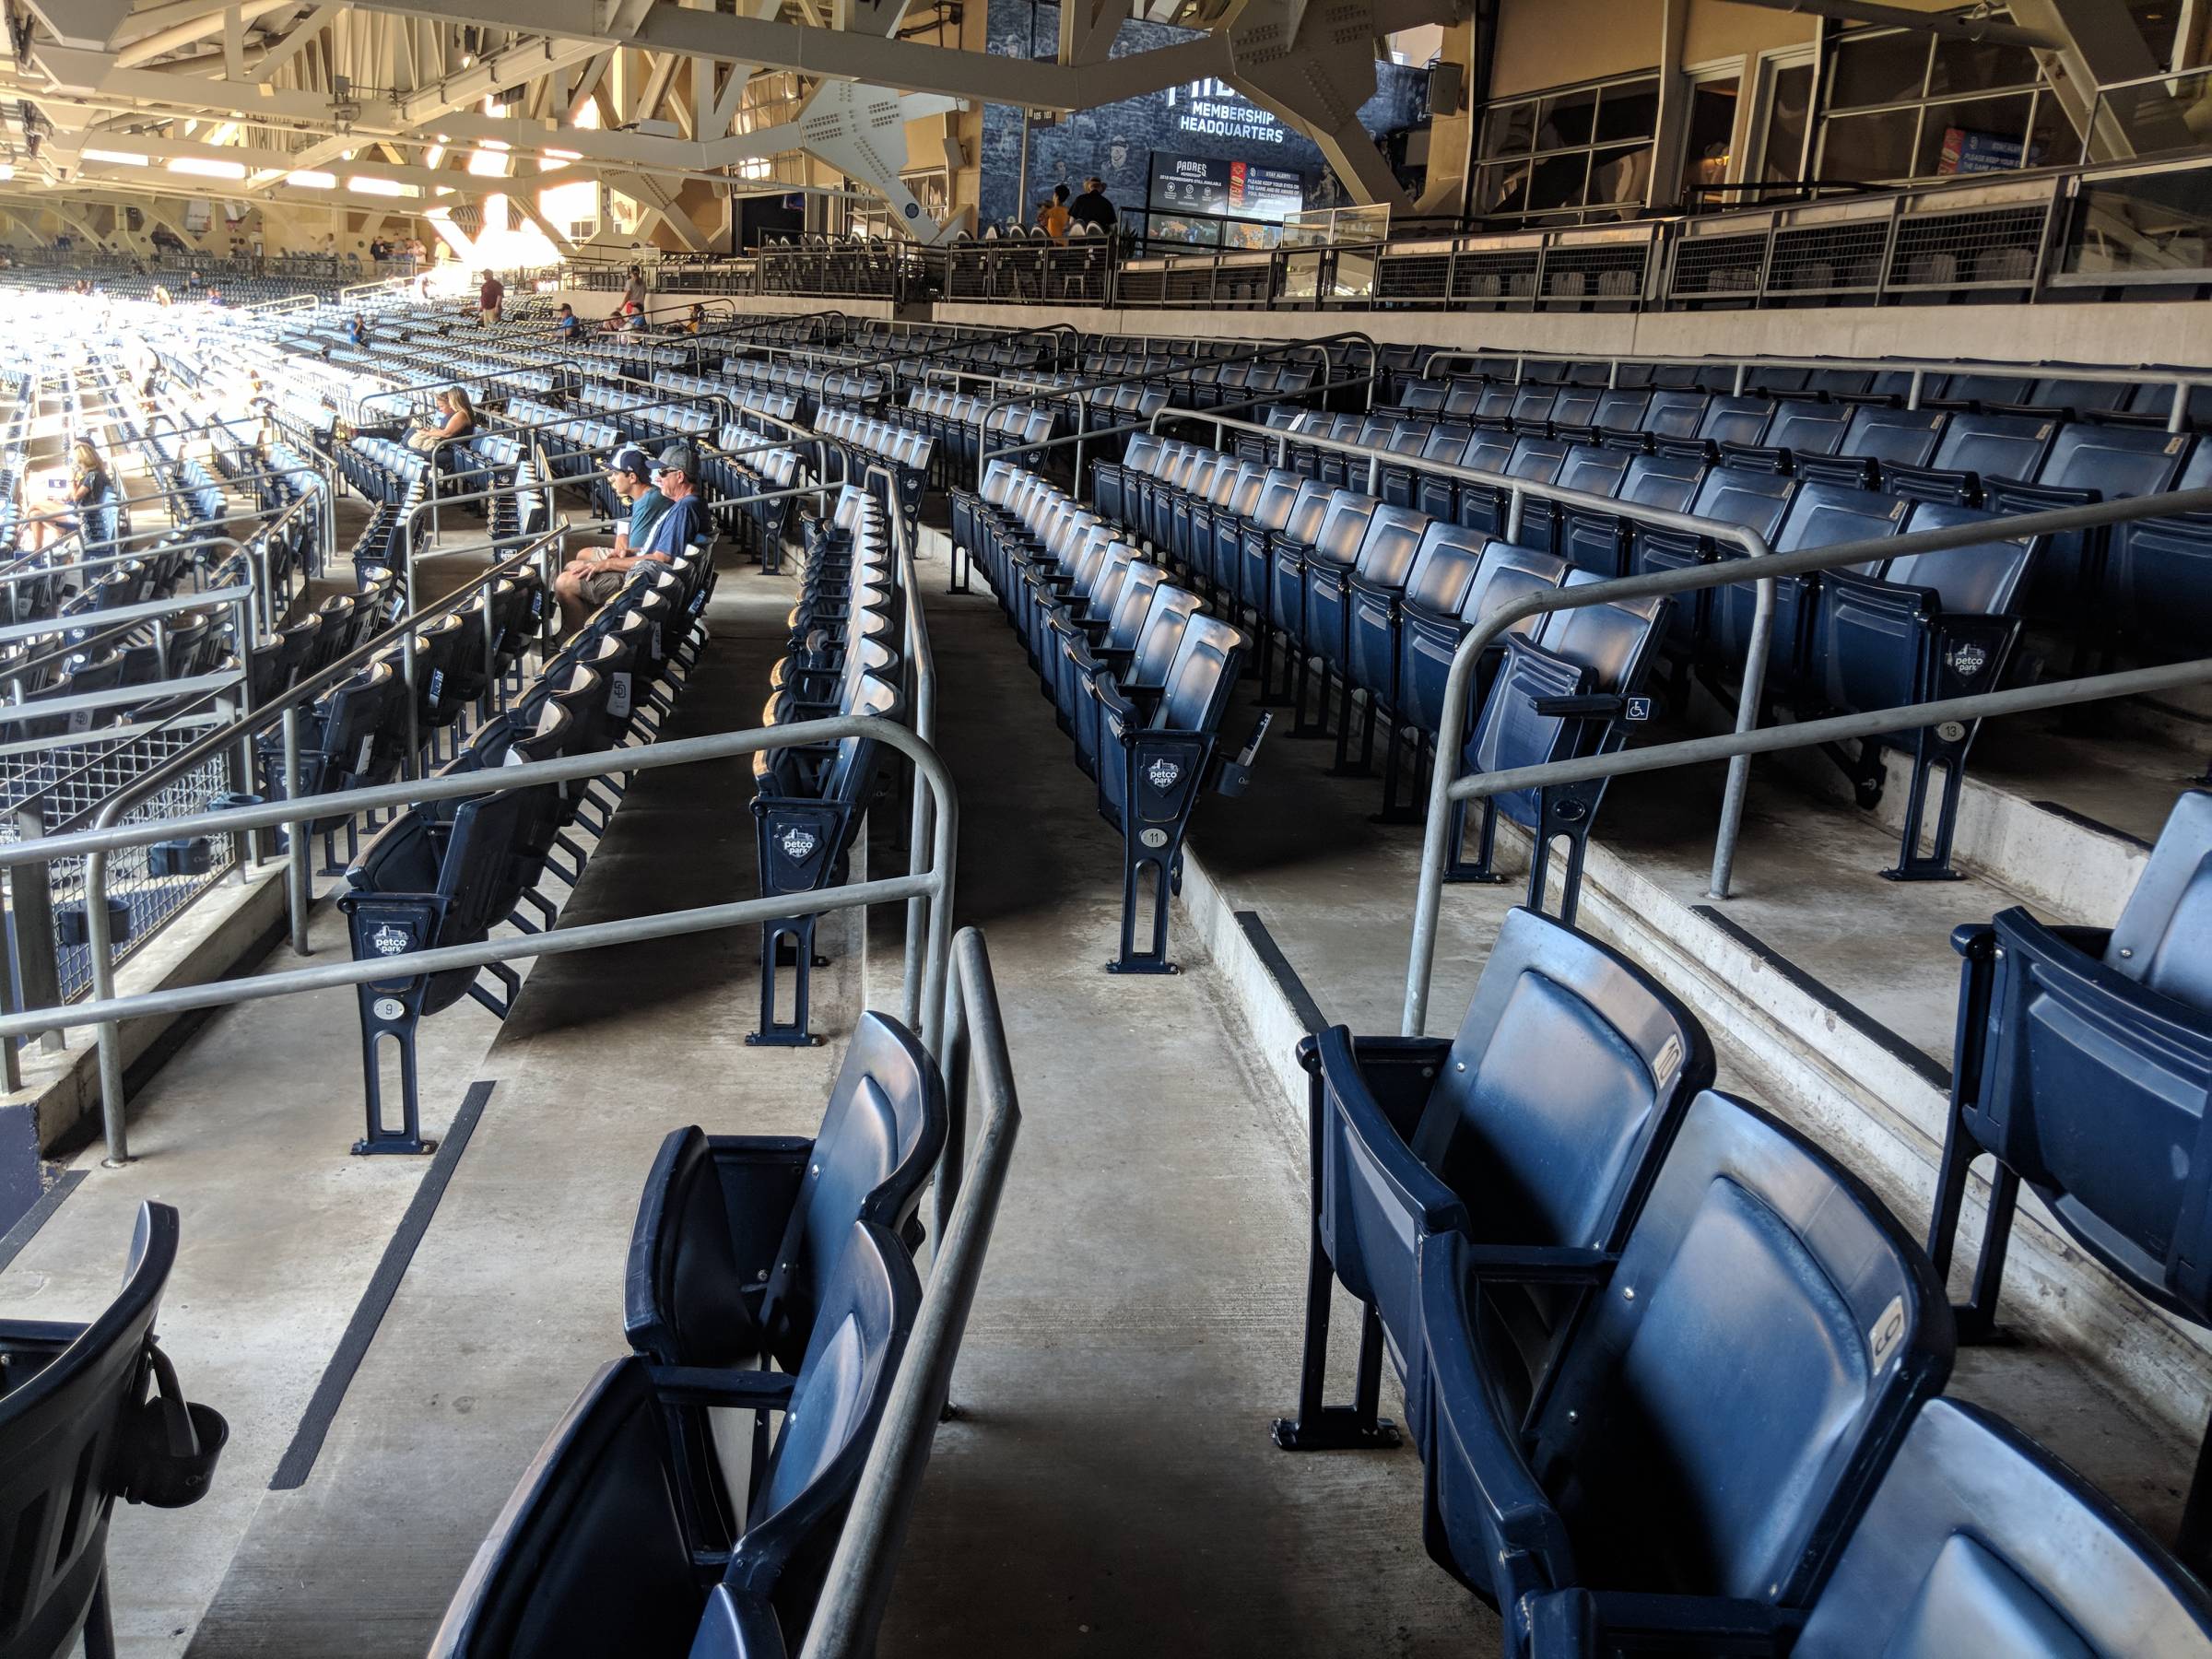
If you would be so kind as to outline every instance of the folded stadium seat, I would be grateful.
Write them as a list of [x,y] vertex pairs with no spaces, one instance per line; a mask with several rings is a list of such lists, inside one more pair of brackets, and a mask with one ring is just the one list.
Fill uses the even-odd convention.
[[1446,385],[1442,382],[1419,379],[1403,387],[1392,399],[1397,406],[1410,413],[1428,415],[1441,415],[1444,409]]
[[1762,436],[1749,446],[1723,441],[1724,459],[1729,464],[1801,472],[1806,460],[1834,455],[1841,447],[1856,409],[1852,406],[1800,398],[1783,400],[1774,406],[1773,415]]
[[1882,488],[1884,468],[1917,469],[1928,467],[1950,419],[1949,412],[1938,409],[1905,409],[1874,402],[1850,405],[1846,427],[1834,450],[1825,454],[1799,453],[1794,469],[1806,480],[1865,488]]
[[[2188,655],[2212,635],[2212,512],[2134,522],[2110,527],[2102,586],[2103,621],[2111,638],[2126,643],[2139,654]],[[2212,488],[2212,443],[2200,439],[2172,487],[2176,491]]]
[[[1396,422],[1386,447],[1391,453],[1417,458],[1422,455],[1429,441],[1437,429],[1437,423],[1425,419],[1406,419]],[[1416,504],[1414,499],[1418,470],[1406,465],[1385,465],[1381,471],[1379,494],[1386,504],[1395,507],[1410,507]]]
[[[2036,472],[1983,477],[1983,503],[1995,512],[2025,512],[2165,492],[2171,488],[2195,440],[2188,435],[2140,428],[2072,423],[2062,426]],[[2085,617],[2093,629],[2104,610],[2103,567],[2111,532],[2104,528],[2054,535],[2035,570],[2024,605],[2029,614],[2078,627]]]
[[2061,425],[2046,416],[1982,412],[1961,408],[1951,417],[1927,465],[1886,465],[1881,471],[1884,489],[1916,500],[1944,500],[1973,504],[1981,500],[1984,478],[2036,479]]
[[[824,1294],[812,1341],[796,1373],[729,1371],[669,1375],[638,1354],[605,1365],[552,1431],[478,1549],[429,1647],[434,1659],[577,1659],[619,1653],[630,1659],[686,1659],[708,1607],[710,1587],[745,1619],[772,1630],[798,1650],[916,1318],[921,1291],[904,1244],[881,1226],[855,1220]],[[735,1522],[733,1537],[700,1535],[699,1471],[669,1436],[671,1406],[782,1412],[782,1422],[754,1492],[714,1494]]]
[[[418,806],[399,815],[372,836],[349,871],[336,902],[348,922],[356,960],[481,941],[515,907],[522,886],[514,853],[526,822],[545,812],[557,786],[544,784],[499,791],[464,800],[442,815]],[[503,1018],[505,1005],[477,984],[478,970],[471,968],[366,982],[358,985],[368,1130],[356,1153],[419,1153],[432,1148],[420,1135],[415,1035],[420,1020],[469,994]],[[382,1112],[382,1043],[389,1038],[398,1050],[403,1120],[396,1129],[386,1125]]]
[[[2203,1587],[2104,1498],[2032,1441],[1990,1413],[1964,1402],[1941,1397],[1924,1403],[1799,1629],[1773,1620],[1768,1640],[1729,1649],[1806,1659],[1937,1659],[1943,1655],[2005,1653],[2018,1659],[2121,1659],[2151,1653],[2190,1659],[2212,1655],[2212,1606]],[[1649,1606],[1579,1589],[1533,1596],[1527,1609],[1532,1659],[1594,1659],[1620,1646],[1716,1641],[1725,1622],[1686,1608],[1682,1619],[1649,1619]],[[1755,1629],[1771,1621],[1753,1615],[1744,1621]]]
[[1575,437],[1594,441],[1599,408],[1606,395],[1602,376],[1596,382],[1561,387],[1553,402],[1544,435],[1557,437]]
[[[1157,682],[1102,676],[1089,682],[1097,717],[1099,805],[1102,816],[1124,834],[1124,901],[1119,951],[1107,971],[1118,973],[1161,973],[1177,971],[1168,958],[1170,900],[1180,886],[1182,842],[1200,791],[1210,788],[1230,795],[1242,793],[1270,718],[1265,713],[1242,748],[1230,759],[1218,755],[1218,726],[1231,698],[1244,641],[1240,631],[1214,618],[1187,614],[1164,676]],[[1149,929],[1142,947],[1136,940],[1136,921],[1142,878],[1148,871],[1153,883]],[[1141,643],[1132,668],[1141,673],[1147,666]]]
[[1033,667],[1042,675],[1050,671],[1044,655],[1050,636],[1044,618],[1053,606],[1069,603],[1080,609],[1087,608],[1096,580],[1115,549],[1122,547],[1112,527],[1096,521],[1094,514],[1073,514],[1064,521],[1056,563],[1030,568],[1015,622]]
[[[1397,605],[1431,521],[1412,510],[1382,506],[1371,516],[1355,560],[1349,565],[1335,564],[1318,547],[1306,564],[1306,646],[1319,664],[1324,722],[1329,680],[1334,676],[1339,687],[1335,766],[1339,771],[1366,771],[1371,762],[1378,698],[1387,706],[1394,697]],[[1366,690],[1360,758],[1356,763],[1348,760],[1351,699],[1360,689]]]
[[[1939,1391],[1952,1365],[1952,1330],[1939,1279],[1870,1191],[1795,1133],[1750,1106],[1708,1089],[1692,1100],[1618,1253],[1550,1251],[1551,1261],[1519,1262],[1456,1231],[1437,1231],[1423,1241],[1418,1282],[1425,1406],[1424,1539],[1437,1562],[1500,1611],[1507,1659],[1528,1653],[1530,1598],[1567,1589],[1634,1595],[1638,1612],[1662,1626],[1705,1618],[1758,1642],[1794,1621],[1813,1599],[1924,1401]],[[1507,1382],[1488,1299],[1537,1277],[1593,1290],[1551,1361],[1540,1396],[1524,1417]]]
[[[1963,959],[1950,1114],[1928,1243],[1939,1275],[1950,1263],[1971,1164],[1985,1152],[1994,1159],[1990,1206],[1969,1303],[1956,1311],[1967,1341],[1992,1339],[2018,1190],[2025,1182],[2082,1250],[2150,1302],[2201,1326],[2212,1323],[2212,1238],[2206,1237],[2212,1160],[2193,1154],[2205,1134],[2212,1066],[2212,792],[2192,791],[2180,798],[2113,929],[2046,925],[2018,906],[1954,931],[1952,942]],[[2212,1489],[2201,1452],[2177,1548],[2199,1571],[2212,1551]]]
[[1687,437],[1661,436],[1654,441],[1660,447],[1672,448],[1687,446],[1701,452],[1708,460],[1719,463],[1724,450],[1732,453],[1731,465],[1746,464],[1732,457],[1759,453],[1769,426],[1774,418],[1775,405],[1764,396],[1721,394],[1710,399],[1693,434]]
[[1043,689],[1054,703],[1056,724],[1074,736],[1074,677],[1078,665],[1096,668],[1095,648],[1109,646],[1125,650],[1133,647],[1143,618],[1141,610],[1124,626],[1125,638],[1114,639],[1114,622],[1134,585],[1147,607],[1151,590],[1163,574],[1126,543],[1112,543],[1083,601],[1054,604],[1044,612],[1042,660],[1039,666]]
[[[1599,445],[1577,441],[1568,444],[1549,482],[1593,496],[1613,497],[1618,491],[1635,454],[1626,448],[1609,444]],[[1547,553],[1559,550],[1559,528],[1570,510],[1543,496],[1531,495],[1523,500],[1521,520],[1514,539],[1518,545]],[[1583,550],[1601,574],[1618,575],[1626,538],[1617,533],[1608,539],[1601,535],[1589,536]]]
[[1154,688],[1163,683],[1188,623],[1201,606],[1197,595],[1145,573],[1156,565],[1131,571],[1106,631],[1086,649],[1070,647],[1070,709],[1078,768],[1097,779],[1102,741],[1101,688],[1118,682]]
[[[273,794],[287,799],[371,786],[395,778],[406,746],[406,719],[407,690],[394,661],[384,660],[366,665],[322,697],[300,723],[300,773],[296,785],[285,774],[282,734],[265,734],[258,745],[264,769],[273,783]],[[316,818],[304,829],[324,837],[325,874],[339,874],[334,840],[339,828],[348,831],[347,860],[357,852],[351,814]]]
[[[1507,494],[1506,486],[1464,478],[1454,480],[1453,517],[1457,524],[1488,535],[1500,533],[1505,520]],[[1476,471],[1502,477],[1518,441],[1514,434],[1502,429],[1477,428],[1468,440],[1456,465]]]
[[1923,384],[1922,404],[1959,409],[1991,409],[2019,408],[2027,403],[2034,383],[2030,377],[1980,371],[1958,371],[1941,379],[1931,375]]
[[1745,389],[1747,393],[1773,399],[1804,393],[1807,390],[1814,371],[1806,368],[1763,364],[1753,364],[1745,376]]
[[[1441,731],[1444,700],[1451,663],[1465,634],[1495,616],[1506,604],[1562,584],[1570,568],[1557,557],[1491,539],[1482,543],[1477,566],[1453,598],[1453,585],[1463,572],[1456,556],[1437,551],[1440,562],[1427,573],[1422,592],[1409,591],[1401,606],[1399,630],[1400,660],[1396,672],[1403,724],[1434,743]],[[1503,653],[1502,642],[1493,642],[1477,665],[1467,703],[1466,723],[1471,725]],[[1543,618],[1532,616],[1513,624],[1511,630],[1533,638]],[[1433,527],[1437,539],[1465,537],[1469,534],[1455,527]],[[1386,814],[1396,805],[1386,790]]]
[[[1914,506],[1904,529],[1914,532],[1990,524],[1988,539],[1947,551],[1900,555],[1879,565],[1822,571],[1814,593],[1796,702],[1808,714],[1876,710],[1988,691],[2001,683],[2020,630],[2017,605],[2025,576],[2043,546],[2042,538],[2001,538],[1990,515],[1968,508],[1927,501]],[[1863,741],[1854,754],[1830,745],[1825,750],[1851,779],[1863,806],[1878,804],[1886,776],[1881,751],[1890,746],[1912,755],[1913,768],[1898,865],[1883,874],[1896,879],[1952,879],[1949,853],[1967,759],[1980,724],[1976,719]],[[1946,770],[1931,853],[1918,851],[1932,767]]]
[[[1418,1282],[1421,1261],[1445,1234],[1463,1234],[1478,1260],[1525,1270],[1483,1288],[1492,1371],[1514,1422],[1543,1391],[1549,1347],[1578,1320],[1583,1283],[1618,1253],[1689,1100],[1713,1079],[1714,1053],[1696,1018],[1630,960],[1585,935],[1527,910],[1508,912],[1455,1037],[1356,1037],[1340,1025],[1302,1041],[1298,1056],[1309,1074],[1310,1260],[1297,1417],[1275,1421],[1276,1444],[1295,1451],[1397,1445],[1398,1432],[1377,1416],[1381,1361],[1386,1350],[1406,1393],[1407,1429],[1425,1460],[1431,1455]],[[1347,1406],[1324,1405],[1333,1288],[1337,1280],[1363,1305],[1355,1400]]]
[[1480,405],[1486,383],[1480,378],[1468,375],[1455,374],[1447,378],[1441,413],[1448,417],[1471,420]]
[[[1578,506],[1565,509],[1558,532],[1558,550],[1571,564],[1600,575],[1628,574],[1697,561],[1697,543],[1669,531],[1666,544],[1646,547],[1651,533],[1637,526],[1631,512],[1606,515]],[[1641,507],[1677,512],[1689,512],[1709,470],[1704,460],[1692,453],[1635,454],[1623,473],[1614,497],[1628,509]],[[1702,594],[1686,594],[1676,614],[1675,631],[1685,653],[1696,639],[1703,618]]]
[[1600,396],[1591,423],[1599,439],[1611,439],[1634,449],[1648,447],[1643,426],[1650,413],[1653,394],[1649,386],[1630,386],[1623,383],[1607,390]]
[[1264,584],[1250,583],[1241,554],[1241,533],[1275,479],[1281,479],[1295,488],[1295,475],[1277,472],[1261,464],[1245,462],[1226,487],[1218,485],[1211,507],[1194,510],[1194,564],[1204,567],[1215,592],[1234,622],[1248,613],[1257,618],[1265,601]]
[[1823,369],[1810,371],[1804,389],[1808,394],[1836,400],[1865,398],[1875,394],[1876,371],[1865,370]]
[[[1416,467],[1412,470],[1410,504],[1432,518],[1452,519],[1455,518],[1460,480]],[[1460,422],[1445,421],[1435,424],[1428,432],[1418,455],[1421,462],[1459,465],[1475,434],[1472,426]]]
[[0,1353],[9,1383],[0,1414],[0,1545],[14,1566],[0,1638],[12,1654],[65,1654],[82,1649],[90,1659],[115,1659],[106,1547],[115,1499],[164,1510],[187,1506],[206,1496],[229,1433],[221,1414],[184,1397],[170,1358],[158,1345],[153,1329],[180,1245],[179,1212],[166,1204],[140,1201],[121,1289],[90,1323],[0,1320]]
[[[1630,726],[1650,717],[1643,682],[1658,653],[1672,600],[1661,594],[1549,612],[1531,629],[1510,632],[1503,638],[1504,653],[1458,757],[1462,772],[1489,772],[1615,752],[1625,744]],[[1602,778],[1485,797],[1476,855],[1471,863],[1464,857],[1467,803],[1454,802],[1450,827],[1447,879],[1494,883],[1495,829],[1501,815],[1529,830],[1532,840],[1527,903],[1542,910],[1553,842],[1566,839],[1560,920],[1573,923],[1586,847],[1607,782]],[[1583,586],[1602,580],[1580,571],[1569,573],[1563,586]]]
[[1309,634],[1307,568],[1314,559],[1346,569],[1356,561],[1371,519],[1382,507],[1377,498],[1344,489],[1330,490],[1316,482],[1302,487],[1285,528],[1268,536],[1269,576],[1268,621],[1281,640],[1285,653],[1285,677],[1294,713],[1293,736],[1325,731],[1325,724],[1309,726],[1305,718],[1305,697],[1312,653]]
[[[2159,382],[2147,371],[2144,380],[2134,387],[2123,412],[2109,412],[2101,418],[2108,419],[2124,419],[2166,427],[2171,417],[2175,390],[2171,382]],[[2183,427],[2199,432],[2212,427],[2212,384],[2191,385],[2183,407]]]
[[1643,448],[1666,440],[1695,441],[1703,424],[1712,400],[1711,394],[1693,386],[1654,389],[1646,402],[1643,416],[1637,429]]
[[2124,410],[2137,387],[2132,382],[2079,380],[2058,375],[2035,380],[2020,405],[2028,412],[2050,414],[2070,421],[2094,419]]
[[[1794,552],[1860,540],[1883,541],[1899,534],[1914,504],[1897,498],[1818,483],[1803,483],[1791,494],[1779,524],[1754,523],[1775,553]],[[1805,672],[1808,632],[1820,575],[1777,578],[1762,697],[1767,702],[1795,700]],[[1748,660],[1757,594],[1757,584],[1746,581],[1711,590],[1708,603],[1707,646],[1720,666],[1740,669]],[[1732,547],[1721,547],[1722,558],[1739,557]],[[1879,562],[1877,552],[1866,563]]]
[[1516,389],[1506,418],[1514,430],[1548,433],[1555,406],[1560,391],[1558,385],[1529,383],[1524,382]]
[[[763,897],[816,892],[845,882],[851,849],[877,792],[882,765],[881,745],[873,736],[855,735],[814,752],[785,749],[782,767],[756,755],[752,810],[756,820],[759,888]],[[810,984],[818,916],[808,913],[762,924],[761,1025],[745,1040],[753,1046],[818,1045],[821,1040],[808,1030]],[[865,678],[845,712],[857,715],[890,716],[900,702],[896,685]],[[777,967],[787,953],[795,969],[791,1018],[777,1018]]]

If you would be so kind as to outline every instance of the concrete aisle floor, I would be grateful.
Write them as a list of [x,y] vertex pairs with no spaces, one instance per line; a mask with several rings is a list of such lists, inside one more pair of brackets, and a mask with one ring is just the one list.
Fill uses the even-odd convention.
[[[1303,1103],[1288,1101],[1260,1068],[1213,968],[1181,938],[1182,975],[1125,979],[1102,972],[1118,930],[1120,852],[1013,636],[988,596],[944,597],[942,564],[923,566],[938,672],[941,743],[963,793],[959,917],[986,930],[1024,1110],[1025,1124],[955,1381],[961,1418],[939,1431],[880,1643],[885,1659],[987,1655],[1463,1655],[1495,1652],[1496,1619],[1427,1559],[1420,1543],[1419,1466],[1410,1452],[1292,1455],[1271,1446],[1268,1421],[1293,1405],[1302,1312],[1306,1200]],[[1335,1349],[1347,1391],[1354,1331],[1341,1318]]]

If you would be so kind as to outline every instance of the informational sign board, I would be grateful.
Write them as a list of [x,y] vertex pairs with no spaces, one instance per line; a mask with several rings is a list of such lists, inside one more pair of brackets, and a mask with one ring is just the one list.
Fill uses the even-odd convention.
[[1945,131],[1937,170],[1939,174],[1949,175],[2013,171],[2023,166],[2024,147],[2021,138],[1950,126]]
[[1206,215],[1278,223],[1304,207],[1305,181],[1300,172],[1253,166],[1245,162],[1154,152],[1152,156],[1147,206],[1153,213]]

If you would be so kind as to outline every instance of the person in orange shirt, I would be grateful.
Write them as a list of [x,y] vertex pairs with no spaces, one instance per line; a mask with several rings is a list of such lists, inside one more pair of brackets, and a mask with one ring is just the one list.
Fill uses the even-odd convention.
[[1037,222],[1039,228],[1055,242],[1065,241],[1071,217],[1066,205],[1067,194],[1065,185],[1056,186],[1053,194],[1044,199],[1040,207]]

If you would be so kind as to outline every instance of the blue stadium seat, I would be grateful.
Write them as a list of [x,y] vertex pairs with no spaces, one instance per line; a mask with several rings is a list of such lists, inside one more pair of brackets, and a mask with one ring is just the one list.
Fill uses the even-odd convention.
[[[1267,724],[1266,716],[1233,759],[1218,756],[1218,727],[1229,704],[1243,647],[1242,634],[1218,619],[1193,614],[1185,618],[1166,671],[1157,683],[1100,677],[1090,682],[1098,716],[1098,776],[1100,814],[1124,834],[1124,899],[1120,949],[1110,971],[1143,974],[1175,971],[1167,953],[1170,900],[1180,883],[1182,844],[1201,790],[1241,793]],[[1148,874],[1153,882],[1147,941],[1140,946],[1135,935],[1143,878]]]
[[[1688,1101],[1712,1080],[1714,1055],[1696,1018],[1625,958],[1567,925],[1518,908],[1506,916],[1455,1038],[1356,1037],[1340,1025],[1304,1041],[1299,1055],[1310,1077],[1311,1222],[1305,1333],[1297,1417],[1275,1423],[1275,1441],[1288,1451],[1396,1443],[1396,1431],[1377,1416],[1381,1357],[1386,1346],[1407,1394],[1408,1428],[1427,1456],[1417,1278],[1418,1258],[1438,1233],[1460,1232],[1481,1259],[1523,1266],[1525,1278],[1499,1284],[1490,1335],[1502,1385],[1524,1405],[1540,1391],[1551,1338],[1575,1322],[1578,1285],[1618,1250]],[[1330,1303],[1336,1280],[1364,1305],[1354,1404],[1325,1406]]]
[[[1725,1632],[1761,1646],[1809,1606],[1924,1402],[1940,1389],[1951,1368],[1952,1333],[1940,1282],[1872,1193],[1806,1141],[1752,1107],[1708,1090],[1692,1100],[1618,1255],[1528,1266],[1459,1232],[1437,1230],[1421,1241],[1418,1284],[1426,1403],[1424,1534],[1432,1558],[1500,1611],[1507,1659],[1528,1653],[1532,1600],[1571,1589],[1632,1596],[1641,1624]],[[1532,1407],[1502,1383],[1492,1298],[1542,1276],[1593,1291],[1559,1346]]]
[[[1769,1643],[1728,1649],[1806,1659],[1954,1659],[1980,1653],[2018,1659],[2124,1659],[2148,1653],[2194,1659],[2212,1653],[2212,1606],[2202,1586],[2096,1491],[2010,1426],[1973,1405],[1941,1397],[1925,1402],[1798,1631],[1783,1624]],[[1575,1590],[1534,1597],[1528,1609],[1531,1659],[1590,1659],[1641,1639],[1677,1646],[1726,1640],[1723,1627],[1686,1630],[1693,1618],[1659,1631],[1639,1624],[1634,1599]]]
[[[1462,773],[1489,772],[1612,752],[1624,745],[1630,726],[1651,717],[1643,682],[1658,653],[1673,600],[1659,595],[1588,605],[1545,615],[1528,636],[1507,635],[1503,657],[1460,754]],[[1545,906],[1549,859],[1557,841],[1567,841],[1559,919],[1571,924],[1575,918],[1587,841],[1606,790],[1605,779],[1488,795],[1483,800],[1477,854],[1471,863],[1463,854],[1468,803],[1453,802],[1450,829],[1448,880],[1493,882],[1496,820],[1502,817],[1520,824],[1532,837],[1527,903],[1535,910]],[[1565,579],[1571,588],[1603,580],[1579,571]]]
[[[2111,528],[2102,582],[2102,621],[2108,637],[2124,641],[2147,653],[2187,655],[2212,635],[2212,512],[2125,523]],[[2212,487],[2212,441],[2199,441],[2172,487],[2177,491]]]
[[[801,1641],[914,1321],[921,1293],[903,1241],[865,1220],[853,1222],[824,1295],[811,1341],[796,1373],[659,1367],[635,1354],[603,1367],[550,1434],[477,1551],[429,1648],[436,1659],[576,1659],[618,1653],[638,1659],[683,1659],[708,1609],[711,1572],[748,1620],[772,1619],[787,1644]],[[782,1425],[751,1493],[715,1492],[716,1505],[685,1501],[702,1471],[686,1464],[668,1434],[669,1406],[782,1411]],[[699,1532],[695,1523],[716,1510],[736,1518],[728,1534]]]
[[[1939,1272],[1948,1271],[1971,1164],[1985,1152],[1995,1159],[1989,1211],[1969,1302],[1959,1311],[1961,1335],[1973,1341],[1992,1336],[2018,1190],[2025,1182],[2079,1247],[2146,1300],[2198,1324],[2212,1324],[2212,1159],[2197,1155],[2212,1105],[2212,791],[2182,795],[2120,920],[2111,931],[2044,924],[2019,907],[1955,931],[1952,943],[1963,959],[1950,1112],[1928,1248]],[[2212,1436],[2208,1434],[2183,1524],[2181,1555],[2194,1566],[2212,1553]]]
[[221,1414],[184,1399],[170,1359],[156,1344],[153,1327],[180,1243],[179,1212],[164,1203],[140,1202],[121,1290],[91,1322],[0,1320],[0,1553],[11,1565],[6,1598],[0,1607],[0,1653],[10,1659],[56,1659],[76,1651],[80,1631],[87,1659],[115,1659],[106,1547],[115,1499],[162,1508],[182,1508],[205,1497],[229,1434]]
[[[1634,457],[1633,453],[1617,445],[1570,444],[1552,480],[1557,486],[1595,496],[1615,496]],[[1570,511],[1541,496],[1524,499],[1518,532],[1512,539],[1519,545],[1547,553],[1562,552],[1560,527]],[[1625,541],[1618,533],[1609,538],[1601,533],[1585,536],[1582,551],[1592,562],[1583,566],[1602,575],[1618,575]]]
[[[2019,634],[2018,598],[2042,542],[1994,536],[1951,550],[1901,555],[1874,566],[1821,572],[1807,618],[1795,700],[1803,712],[1823,714],[1891,708],[1995,689],[2005,673]],[[1877,805],[1887,778],[1882,751],[1890,747],[1909,752],[1913,766],[1897,865],[1884,874],[1897,879],[1954,879],[1949,858],[1968,759],[1981,723],[1976,719],[1864,740],[1853,754],[1831,745],[1825,751],[1844,770],[1864,806]],[[1990,524],[1991,516],[1971,508],[1928,500],[1913,506],[1905,528],[1919,532]],[[1945,778],[1930,853],[1919,850],[1932,771],[1940,764]]]

